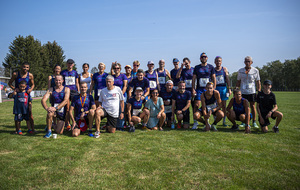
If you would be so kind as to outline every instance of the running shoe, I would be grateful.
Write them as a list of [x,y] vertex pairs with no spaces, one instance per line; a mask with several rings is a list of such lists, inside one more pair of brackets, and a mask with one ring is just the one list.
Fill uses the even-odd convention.
[[226,122],[223,122],[223,126],[225,127],[229,127],[228,123],[227,125]]
[[175,129],[175,126],[173,122],[171,125],[171,129]]
[[198,127],[197,128],[198,124],[196,121],[193,125],[192,130],[196,130]]
[[238,127],[244,128],[246,125],[246,124],[242,122]]
[[233,125],[231,128],[231,130],[239,130],[239,126],[237,125]]
[[34,131],[30,129],[29,128],[28,133],[33,134],[34,134]]
[[160,126],[159,131],[163,131],[163,128],[161,127]]
[[88,134],[89,137],[94,137],[94,136],[90,131]]
[[181,129],[181,123],[177,123],[177,129]]
[[135,127],[134,126],[130,126],[129,131],[130,132],[135,132]]
[[104,130],[106,129],[106,125],[103,126],[99,129]]
[[99,138],[101,133],[99,132],[101,131],[96,131],[94,137],[95,138]]
[[254,120],[253,125],[253,126],[255,129],[259,129],[259,127]]
[[45,136],[43,137],[45,138],[49,138],[53,135],[52,134],[51,132],[47,132]]
[[212,130],[214,131],[218,131],[216,127],[216,125],[212,124],[211,127]]
[[279,133],[279,128],[275,126],[271,129],[273,129],[274,133]]
[[71,125],[69,123],[66,128],[67,131],[71,131]]
[[16,132],[16,134],[21,135],[23,135],[22,131],[20,130]]

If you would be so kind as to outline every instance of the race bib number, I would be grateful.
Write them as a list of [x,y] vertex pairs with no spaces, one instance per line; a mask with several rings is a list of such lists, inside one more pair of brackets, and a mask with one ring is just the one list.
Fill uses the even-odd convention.
[[192,88],[192,80],[185,80],[186,86],[186,88]]
[[200,77],[199,82],[200,87],[206,87],[206,84],[209,82],[209,78],[201,78]]
[[212,110],[217,107],[217,103],[212,104],[206,106],[208,113],[211,109]]
[[172,105],[168,105],[170,106],[165,106],[165,113],[172,113]]
[[[64,107],[62,107],[62,108],[57,110],[58,113],[63,113],[64,111]],[[59,103],[55,103],[54,106],[55,107],[59,105]]]
[[75,76],[66,76],[65,79],[65,84],[68,85],[75,85]]
[[150,85],[149,83],[150,87],[151,89],[152,87],[152,89],[157,87],[157,85],[156,81],[149,81]]
[[159,83],[161,84],[165,84],[165,77],[158,77]]
[[141,109],[133,109],[133,116],[138,116],[141,111]]
[[26,98],[18,98],[18,101],[23,103],[26,102]]
[[244,89],[249,92],[251,92],[253,90],[254,86],[254,84],[253,83],[249,83],[247,84],[243,84],[243,89]]
[[218,75],[220,76],[216,76],[216,83],[219,84],[224,84],[225,83],[224,76],[222,75]]

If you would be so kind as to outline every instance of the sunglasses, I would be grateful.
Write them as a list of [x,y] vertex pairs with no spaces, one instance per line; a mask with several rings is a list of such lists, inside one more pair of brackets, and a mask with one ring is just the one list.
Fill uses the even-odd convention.
[[141,65],[132,65],[135,66],[139,67]]
[[201,56],[201,58],[207,58],[207,56]]
[[119,70],[121,68],[114,68],[115,70]]

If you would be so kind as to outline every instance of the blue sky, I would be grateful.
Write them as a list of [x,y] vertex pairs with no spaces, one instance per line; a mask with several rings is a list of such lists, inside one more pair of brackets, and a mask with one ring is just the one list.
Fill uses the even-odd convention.
[[111,62],[118,61],[124,66],[138,59],[141,63],[141,68],[146,69],[147,61],[152,60],[158,66],[159,59],[166,59],[166,69],[172,70],[172,59],[176,56],[181,62],[184,57],[189,57],[192,62],[192,66],[199,64],[199,56],[201,52],[206,52],[208,56],[208,62],[212,64],[215,56],[223,56],[223,66],[227,67],[231,73],[244,66],[243,61],[244,57],[248,55],[252,56],[254,61],[253,66],[261,67],[268,62],[278,60],[295,59],[300,56],[300,15],[299,11],[300,1],[286,0],[279,1],[273,0],[232,1],[214,0],[160,0],[144,1],[132,0],[76,1],[58,0],[46,1],[38,1],[30,0],[26,1],[2,0],[0,4],[0,60],[3,62],[11,42],[19,35],[25,36],[32,35],[43,43],[55,40],[63,49],[67,58],[74,59],[80,72],[81,65],[86,62],[90,64],[90,68],[98,65],[99,62],[103,62],[107,65],[106,72],[110,69]]

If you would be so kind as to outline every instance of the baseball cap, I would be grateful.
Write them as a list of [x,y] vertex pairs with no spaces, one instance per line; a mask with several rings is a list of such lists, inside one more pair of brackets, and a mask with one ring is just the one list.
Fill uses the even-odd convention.
[[144,90],[140,87],[138,87],[134,90],[137,91],[138,90],[142,91]]
[[272,85],[272,82],[269,80],[265,80],[263,84],[266,85]]
[[166,83],[166,84],[170,83],[173,84],[173,81],[172,80],[168,80]]
[[124,68],[128,67],[131,68],[131,66],[130,65],[126,65]]
[[152,61],[148,61],[148,66],[150,64],[154,64],[154,62]]
[[200,59],[202,55],[207,53],[204,52],[200,54]]
[[180,61],[176,58],[173,59],[173,64],[174,62],[178,62]]
[[76,62],[72,59],[68,59],[67,62],[68,63],[72,63],[72,64]]

